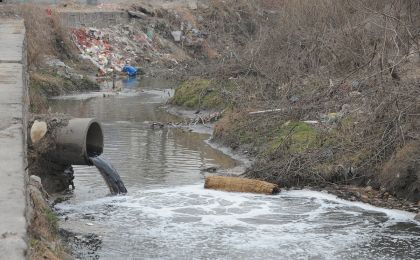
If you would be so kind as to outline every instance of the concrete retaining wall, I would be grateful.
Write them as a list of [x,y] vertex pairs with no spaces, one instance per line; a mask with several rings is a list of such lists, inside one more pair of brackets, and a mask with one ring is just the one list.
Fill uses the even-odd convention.
[[95,12],[61,12],[60,15],[61,20],[64,26],[71,27],[79,27],[83,26],[90,27],[102,28],[121,23],[123,24],[129,22],[129,17],[127,12],[119,11],[99,11]]
[[27,181],[26,164],[26,119],[28,106],[27,83],[27,78],[25,38],[25,30],[23,20],[11,19],[0,19],[0,259],[26,259],[27,247],[26,241],[27,235],[27,224],[25,215],[26,211],[26,185]]
[[[65,0],[1,0],[3,1],[0,0],[0,2],[7,3],[26,3],[45,4],[59,4],[65,2]],[[76,0],[76,2],[83,4],[95,5],[104,3],[105,4],[114,3],[125,2],[127,1],[121,0]]]
[[[59,4],[65,1],[60,0],[2,0],[2,1],[0,0],[0,2],[7,3],[25,3],[44,4]],[[101,2],[101,0],[77,0],[77,2],[84,4],[97,4]]]

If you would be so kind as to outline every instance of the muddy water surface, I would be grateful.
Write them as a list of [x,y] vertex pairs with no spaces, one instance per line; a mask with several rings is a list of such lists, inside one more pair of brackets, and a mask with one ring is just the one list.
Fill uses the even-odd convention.
[[183,119],[166,113],[162,105],[171,92],[168,82],[152,81],[141,86],[130,83],[121,94],[108,96],[101,93],[92,93],[64,97],[51,101],[54,112],[64,112],[77,117],[95,117],[102,121],[106,144],[104,154],[118,170],[129,192],[123,196],[108,196],[109,191],[96,169],[92,167],[75,167],[75,190],[68,200],[55,205],[61,219],[60,226],[73,234],[71,245],[77,258],[82,259],[335,259],[418,259],[420,255],[420,226],[412,220],[414,216],[408,213],[372,207],[364,204],[347,202],[323,193],[306,191],[288,191],[275,196],[267,196],[203,190],[203,167],[218,166],[223,171],[234,167],[239,163],[224,154],[212,148],[204,142],[210,136],[175,128],[150,129],[151,122],[177,122]]

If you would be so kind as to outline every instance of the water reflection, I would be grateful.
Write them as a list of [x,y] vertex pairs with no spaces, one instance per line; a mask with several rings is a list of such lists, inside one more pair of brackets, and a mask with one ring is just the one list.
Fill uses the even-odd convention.
[[[129,191],[138,188],[150,188],[156,186],[169,186],[202,182],[203,176],[199,168],[213,166],[220,166],[224,169],[228,169],[238,165],[235,161],[221,152],[212,148],[203,142],[210,137],[205,134],[201,134],[190,132],[185,129],[166,127],[159,129],[151,129],[151,122],[179,122],[184,120],[168,113],[162,108],[162,104],[173,91],[169,89],[159,89],[140,87],[115,95],[101,94],[82,94],[74,96],[69,96],[56,100],[52,100],[50,104],[53,111],[68,114],[75,117],[95,117],[102,122],[105,141],[104,154],[117,169]],[[98,176],[96,169],[82,166],[75,166],[76,183],[76,200],[91,196],[85,194],[83,189],[88,189],[89,193],[97,192],[99,197],[104,194],[103,188],[105,184]]]
[[126,78],[122,80],[122,84],[123,88],[129,89],[136,88],[138,86],[139,82],[136,76],[132,77],[134,76],[127,76]]

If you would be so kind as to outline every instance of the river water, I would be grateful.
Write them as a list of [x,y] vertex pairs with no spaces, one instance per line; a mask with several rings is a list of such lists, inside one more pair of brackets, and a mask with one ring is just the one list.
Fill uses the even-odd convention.
[[128,190],[126,195],[110,196],[106,184],[95,167],[75,166],[75,182],[76,188],[67,200],[54,205],[60,217],[60,226],[70,238],[70,246],[78,259],[327,259],[420,259],[420,225],[413,220],[414,214],[378,208],[364,204],[345,201],[324,193],[303,190],[288,191],[272,196],[223,192],[203,189],[204,174],[200,169],[213,166],[220,167],[220,171],[228,171],[237,166],[238,162],[207,144],[208,134],[201,134],[178,128],[151,129],[151,122],[179,122],[183,119],[167,113],[163,107],[164,102],[172,92],[167,82],[151,81],[125,88],[119,95],[104,95],[100,93],[91,93],[64,97],[51,101],[52,111],[63,112],[76,117],[95,117],[103,123],[105,142],[104,154],[118,170]]

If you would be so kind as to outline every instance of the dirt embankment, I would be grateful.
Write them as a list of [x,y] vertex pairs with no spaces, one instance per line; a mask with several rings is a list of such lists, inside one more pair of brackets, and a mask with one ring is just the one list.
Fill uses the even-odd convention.
[[[197,110],[204,109],[216,109],[225,113],[216,126],[213,139],[256,158],[255,164],[245,172],[247,176],[277,183],[283,187],[303,187],[308,186],[326,188],[342,197],[364,201],[377,205],[404,209],[416,212],[419,208],[420,190],[420,157],[416,151],[420,148],[419,138],[420,34],[420,4],[416,1],[405,0],[395,4],[379,1],[314,1],[263,1],[237,0],[234,5],[219,1],[209,1],[208,7],[181,13],[177,16],[207,36],[200,49],[186,49],[198,62],[188,70],[189,78],[177,88],[172,103]],[[208,47],[216,54],[212,60],[204,51]]]
[[28,169],[30,174],[40,177],[42,182],[43,188],[50,194],[54,194],[66,191],[68,191],[73,182],[74,177],[73,175],[73,171],[67,169],[70,169],[71,165],[58,163],[56,160],[53,160],[57,145],[55,142],[56,138],[56,131],[61,128],[67,126],[70,117],[62,114],[48,114],[44,115],[35,115],[31,117],[27,125],[31,128],[28,131],[28,136],[32,136],[37,131],[43,131],[43,129],[37,130],[37,126],[34,126],[34,122],[38,123],[42,122],[46,124],[46,129],[41,134],[40,140],[28,140],[28,147],[27,151],[28,155]]
[[87,76],[96,72],[92,69],[92,65],[80,59],[76,48],[70,38],[66,28],[62,24],[60,18],[46,6],[26,5],[19,5],[14,7],[14,13],[23,17],[25,21],[27,44],[27,54],[30,82],[29,94],[30,96],[30,110],[34,113],[44,113],[48,111],[48,104],[47,99],[53,96],[78,91],[99,90],[99,85]]
[[49,206],[48,201],[49,197],[43,188],[40,177],[31,176],[28,186],[28,197],[29,201],[28,214],[28,220],[31,224],[28,228],[29,240],[29,259],[47,259],[51,260],[60,259],[73,259],[66,251],[58,236],[58,218],[51,208]]
[[[67,191],[73,183],[73,171],[69,169],[70,165],[62,165],[51,160],[52,155],[55,151],[56,145],[54,141],[55,129],[62,127],[68,124],[68,117],[63,115],[36,115],[29,119],[28,125],[31,129],[28,129],[28,145],[27,149],[28,167],[28,171],[30,175],[30,181],[27,187],[28,201],[28,210],[27,217],[29,224],[28,230],[29,240],[29,259],[74,259],[66,252],[70,252],[63,244],[59,235],[58,218],[54,210],[49,207],[53,201],[51,196],[59,192]],[[45,129],[41,124],[45,122]]]

